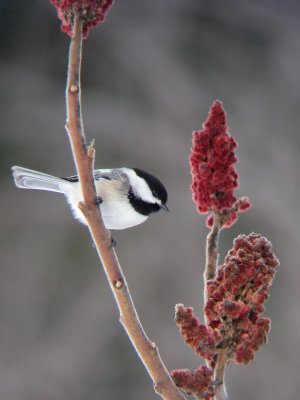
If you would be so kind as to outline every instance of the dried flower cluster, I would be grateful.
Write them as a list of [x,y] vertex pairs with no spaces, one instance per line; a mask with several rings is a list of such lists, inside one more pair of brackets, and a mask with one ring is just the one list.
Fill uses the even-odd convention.
[[219,332],[204,324],[201,324],[198,318],[194,314],[192,307],[186,307],[182,304],[177,304],[175,310],[175,320],[177,325],[179,326],[181,335],[183,336],[186,343],[199,355],[208,360],[211,360],[214,356],[216,352],[215,350],[217,344],[221,338]]
[[[273,253],[271,243],[259,234],[253,233],[247,236],[242,234],[235,239],[233,247],[225,258],[225,263],[217,269],[215,278],[207,282],[205,312],[206,324],[202,324],[194,315],[191,307],[186,308],[181,303],[176,306],[175,320],[186,343],[199,355],[206,359],[213,371],[218,354],[225,349],[227,360],[233,359],[237,364],[246,364],[253,359],[254,354],[267,339],[267,334],[270,327],[270,319],[261,317],[264,310],[264,302],[270,297],[268,293],[278,264],[278,260]],[[183,375],[181,375],[181,385],[189,388],[190,380],[182,384]],[[189,390],[193,392],[192,386]]]
[[[278,261],[273,252],[271,243],[261,235],[253,233],[247,236],[241,234],[234,240],[234,244],[225,259],[225,263],[217,269],[215,278],[207,283],[207,301],[205,305],[205,314],[208,322],[208,326],[219,332],[227,340],[231,340],[228,344],[229,349],[228,358],[234,358],[236,362],[245,364],[252,360],[255,352],[267,339],[267,335],[270,325],[270,320],[260,316],[264,311],[264,304],[269,296],[269,290],[278,265]],[[231,331],[230,338],[226,338],[226,333]]]
[[[251,207],[249,200],[246,196],[237,200],[234,194],[234,190],[238,187],[238,175],[233,166],[237,160],[234,151],[238,143],[229,135],[226,120],[226,115],[224,110],[220,101],[216,101],[211,108],[207,119],[203,126],[203,130],[193,132],[193,140],[190,158],[190,162],[192,178],[192,183],[191,187],[194,201],[200,213],[218,212],[224,216],[224,226],[229,227],[236,221],[238,212],[242,212]],[[213,220],[212,214],[207,220],[207,226],[212,226]]]
[[57,9],[58,16],[62,23],[61,27],[63,32],[67,33],[72,38],[73,26],[75,12],[79,13],[80,17],[83,21],[83,38],[87,37],[91,27],[95,27],[101,23],[104,22],[106,14],[108,10],[113,4],[113,0],[50,0],[51,2]]
[[203,365],[202,364],[199,368],[194,371],[187,369],[180,369],[172,371],[171,375],[177,387],[178,387],[184,391],[189,395],[193,395],[197,398],[201,399],[208,400],[214,397],[214,387],[212,384],[212,370]]

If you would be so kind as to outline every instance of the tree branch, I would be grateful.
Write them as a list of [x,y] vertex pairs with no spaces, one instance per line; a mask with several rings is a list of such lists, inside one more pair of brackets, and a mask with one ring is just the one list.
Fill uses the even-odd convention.
[[97,201],[97,196],[94,183],[93,172],[95,153],[93,143],[87,149],[83,126],[81,112],[80,79],[80,72],[82,52],[82,23],[79,13],[75,13],[73,35],[71,42],[69,56],[68,75],[66,92],[67,114],[66,128],[68,133],[77,170],[83,193],[83,201],[78,206],[85,217],[92,237],[112,290],[120,312],[120,321],[123,325],[134,347],[145,366],[154,383],[155,390],[164,400],[185,400],[184,396],[176,387],[161,359],[156,345],[148,339],[140,322],[135,308],[123,273],[115,252],[111,244],[111,235],[104,225]]

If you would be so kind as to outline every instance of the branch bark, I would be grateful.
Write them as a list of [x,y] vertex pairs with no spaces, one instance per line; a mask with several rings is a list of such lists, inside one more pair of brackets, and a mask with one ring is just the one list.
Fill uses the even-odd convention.
[[93,173],[95,154],[93,143],[87,148],[83,127],[81,111],[80,79],[82,50],[82,22],[77,12],[74,19],[73,35],[71,42],[69,56],[68,75],[66,93],[67,115],[66,129],[68,133],[77,170],[83,193],[83,200],[78,206],[85,217],[92,237],[119,309],[120,315],[120,321],[123,325],[135,349],[145,366],[153,381],[155,390],[164,400],[184,400],[185,396],[177,388],[174,383],[161,359],[156,345],[148,339],[141,324],[131,297],[128,286],[115,252],[112,246],[110,233],[104,225],[97,201],[97,194],[95,189]]
[[206,243],[206,262],[204,274],[204,279],[205,285],[208,280],[213,279],[215,275],[215,271],[217,266],[218,256],[218,239],[219,233],[222,227],[222,223],[220,214],[218,212],[214,212],[214,218],[213,225],[210,232],[207,236]]
[[[204,280],[204,305],[207,300],[207,289],[206,291],[208,281],[214,279],[217,266],[219,253],[218,252],[218,241],[219,233],[222,228],[222,224],[223,222],[221,216],[218,212],[214,212],[214,218],[213,225],[210,232],[208,234],[206,240],[206,259],[205,268],[203,276]],[[205,316],[206,325],[207,324],[207,320]]]
[[[206,262],[204,274],[204,304],[207,300],[207,294],[206,289],[208,281],[214,279],[217,266],[219,253],[218,250],[218,243],[219,233],[222,228],[224,221],[222,217],[219,212],[214,212],[214,218],[213,225],[211,230],[207,236],[206,243]],[[229,400],[226,389],[225,382],[225,369],[227,364],[228,348],[223,348],[218,355],[215,368],[214,369],[215,395],[215,400]],[[206,316],[205,319],[207,324]]]
[[225,370],[227,363],[228,349],[226,348],[220,351],[214,371],[215,391],[215,400],[229,400],[226,389],[225,382]]

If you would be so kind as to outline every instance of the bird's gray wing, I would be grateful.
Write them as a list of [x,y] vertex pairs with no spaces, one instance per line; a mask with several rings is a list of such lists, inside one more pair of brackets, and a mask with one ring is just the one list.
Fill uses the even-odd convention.
[[129,184],[129,180],[127,176],[120,167],[115,169],[102,169],[94,170],[94,176],[95,180],[100,180],[102,179],[110,181],[119,181],[128,185]]
[[[129,185],[129,181],[127,175],[123,172],[121,168],[118,168],[114,169],[102,169],[94,170],[94,176],[95,180],[99,180],[103,179],[109,181],[120,181],[121,184],[122,182]],[[71,182],[78,182],[79,180],[78,175],[74,175],[72,176],[60,178]]]
[[[124,194],[127,197],[129,189],[129,181],[128,177],[121,168],[116,169],[107,169],[95,170],[94,174],[97,191],[102,198],[103,196],[103,200],[113,197],[117,198],[121,196],[123,198]],[[97,181],[99,183],[97,186]]]

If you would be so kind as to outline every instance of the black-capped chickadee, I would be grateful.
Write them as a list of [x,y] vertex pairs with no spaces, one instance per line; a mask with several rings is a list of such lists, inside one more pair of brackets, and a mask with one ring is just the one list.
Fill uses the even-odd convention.
[[[166,204],[168,195],[166,190],[162,183],[154,176],[142,170],[135,168],[119,168],[115,169],[99,169],[94,171],[96,191],[100,199],[101,212],[105,226],[109,229],[125,229],[140,224],[146,220],[151,213],[159,211],[161,209],[168,210]],[[41,190],[57,192],[64,194],[73,212],[75,218],[79,219],[82,223],[86,224],[85,218],[77,206],[79,202],[83,200],[81,187],[77,176],[73,176],[64,178],[60,178],[14,165],[12,169],[16,186],[20,188]]]

